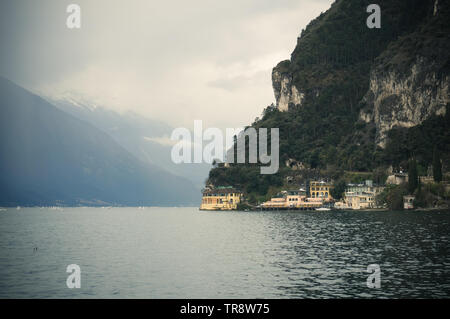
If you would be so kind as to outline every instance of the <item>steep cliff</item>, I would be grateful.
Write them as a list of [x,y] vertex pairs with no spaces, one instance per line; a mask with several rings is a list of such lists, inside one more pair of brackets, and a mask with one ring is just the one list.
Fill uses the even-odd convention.
[[360,118],[367,123],[374,122],[377,130],[376,139],[376,144],[384,148],[387,142],[388,132],[395,127],[412,127],[420,124],[432,115],[444,115],[446,111],[446,105],[450,102],[449,93],[450,30],[448,1],[436,0],[431,8],[429,8],[426,22],[415,31],[391,43],[387,49],[376,59],[370,74],[370,87],[362,101],[367,105],[361,110]]
[[292,78],[287,71],[289,70],[290,61],[286,60],[281,62],[277,67],[273,69],[272,76],[272,82],[276,101],[276,105],[280,111],[285,111],[289,110],[289,106],[300,106],[304,97],[304,93],[299,92],[296,87],[296,86],[292,84]]

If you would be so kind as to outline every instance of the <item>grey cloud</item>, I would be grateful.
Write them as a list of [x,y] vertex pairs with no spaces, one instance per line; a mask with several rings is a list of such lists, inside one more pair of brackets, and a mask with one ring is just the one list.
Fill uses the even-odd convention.
[[[40,0],[1,0],[0,5],[0,74],[29,89],[49,95],[72,91],[115,109],[127,109],[177,125],[191,123],[196,118],[203,118],[212,124],[234,127],[246,124],[259,114],[264,107],[272,102],[273,97],[270,80],[270,69],[281,59],[288,58],[295,45],[297,35],[308,22],[330,6],[332,0],[275,0],[212,1],[208,0],[178,1],[118,0]],[[82,29],[70,30],[65,27],[66,6],[71,3],[80,4],[82,12]],[[238,111],[241,117],[233,116]],[[216,108],[211,112],[211,104]]]

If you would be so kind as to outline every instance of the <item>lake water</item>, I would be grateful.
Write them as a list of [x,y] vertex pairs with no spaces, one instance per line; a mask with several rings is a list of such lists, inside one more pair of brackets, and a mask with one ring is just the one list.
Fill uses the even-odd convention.
[[[60,209],[38,208],[0,209],[0,298],[293,298],[355,298],[450,297],[450,212],[213,212],[201,212],[196,208],[65,208]],[[68,264],[78,264],[81,269],[81,289],[69,289],[66,285]],[[379,289],[367,287],[367,267],[371,264],[378,264],[381,269],[381,285]]]

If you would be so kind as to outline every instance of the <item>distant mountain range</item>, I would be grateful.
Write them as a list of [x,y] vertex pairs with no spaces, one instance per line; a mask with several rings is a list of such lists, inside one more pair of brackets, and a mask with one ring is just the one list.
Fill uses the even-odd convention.
[[[107,118],[108,111],[94,112],[91,120],[85,121],[58,108],[42,98],[18,86],[6,79],[0,77],[0,206],[69,205],[93,205],[168,206],[197,205],[200,197],[199,188],[187,179],[170,173],[147,160],[143,161],[143,156],[135,156],[137,144],[125,148],[118,143],[120,133],[114,138],[107,134],[116,130],[134,135],[141,129],[147,128],[148,132],[138,132],[153,135],[159,135],[167,130],[166,126],[147,122],[139,123],[139,118],[124,117],[123,122],[113,113]],[[105,130],[94,127],[95,116],[98,116],[98,126]],[[122,141],[122,145],[133,138],[125,136]],[[147,156],[152,157],[150,151]]]
[[171,155],[172,142],[170,138],[173,128],[166,124],[158,121],[146,118],[129,111],[122,114],[111,110],[105,107],[94,105],[88,101],[84,101],[78,98],[68,97],[66,98],[45,98],[52,104],[64,111],[78,118],[91,124],[109,135],[120,145],[143,162],[148,164],[155,165],[175,175],[183,177],[189,180],[200,190],[204,183],[208,175],[211,165],[204,163],[200,164],[194,163],[187,163],[175,164],[171,159]]

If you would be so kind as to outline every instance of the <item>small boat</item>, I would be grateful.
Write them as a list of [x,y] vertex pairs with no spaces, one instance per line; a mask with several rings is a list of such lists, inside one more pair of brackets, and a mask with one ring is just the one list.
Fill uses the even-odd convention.
[[319,207],[321,208],[317,208],[314,210],[319,211],[329,211],[332,209],[325,207]]

